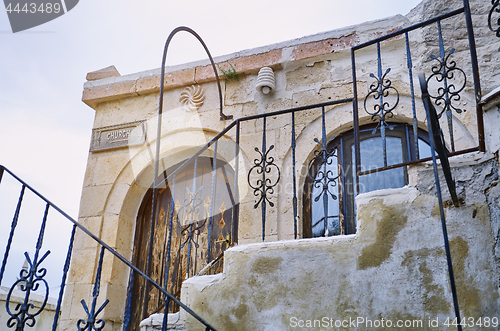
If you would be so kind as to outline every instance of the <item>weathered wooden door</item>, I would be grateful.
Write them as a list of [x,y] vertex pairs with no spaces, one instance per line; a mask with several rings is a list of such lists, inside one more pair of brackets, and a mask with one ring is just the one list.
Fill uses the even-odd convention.
[[[167,290],[179,299],[182,282],[187,278],[197,274],[206,266],[208,262],[212,261],[237,240],[237,207],[233,193],[234,172],[227,163],[217,160],[217,170],[213,179],[213,159],[208,157],[199,157],[183,167],[184,171],[179,172],[166,186],[158,191],[156,214],[152,225],[151,219],[152,199],[152,189],[146,194],[138,214],[133,255],[133,263],[162,286],[167,285]],[[163,294],[140,277],[133,275],[130,287],[130,322],[128,330],[138,330],[139,322],[154,312],[163,312],[164,302]],[[222,259],[207,270],[206,274],[222,273]],[[169,312],[176,312],[179,308],[171,302]],[[165,173],[177,169],[177,165]]]

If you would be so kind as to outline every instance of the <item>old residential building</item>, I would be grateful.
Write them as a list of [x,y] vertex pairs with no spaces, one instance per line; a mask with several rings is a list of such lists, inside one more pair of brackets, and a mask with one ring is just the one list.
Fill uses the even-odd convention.
[[[366,321],[421,321],[423,329],[436,330],[431,323],[439,318],[439,329],[446,329],[445,320],[456,316],[451,284],[455,286],[461,317],[499,322],[499,267],[500,191],[498,172],[500,142],[498,101],[500,40],[495,33],[495,4],[476,0],[467,1],[424,1],[406,16],[400,15],[215,58],[221,85],[209,60],[165,68],[161,116],[159,112],[161,69],[121,76],[114,67],[88,73],[82,100],[96,112],[78,222],[218,330],[293,330],[312,323],[307,329],[335,329],[335,321],[364,320],[353,329],[373,329]],[[96,293],[96,278],[101,287],[95,308],[104,307],[95,318],[105,321],[104,330],[161,330],[162,312],[181,313],[168,317],[171,328],[205,331],[206,326],[170,299],[166,308],[163,292],[78,228],[76,233],[58,329],[73,330],[80,319],[87,320],[81,301]],[[438,200],[427,117],[418,76],[422,71],[431,101],[437,112],[449,166],[440,163],[442,203]],[[451,283],[444,242],[449,243],[454,275]],[[443,238],[440,205],[444,208],[449,239]],[[451,168],[455,191],[450,193],[444,173]]]

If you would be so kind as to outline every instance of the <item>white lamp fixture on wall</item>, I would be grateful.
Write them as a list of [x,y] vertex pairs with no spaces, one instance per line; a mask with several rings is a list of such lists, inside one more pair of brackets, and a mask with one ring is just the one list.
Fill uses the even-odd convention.
[[275,78],[274,73],[272,68],[268,67],[262,67],[258,73],[256,89],[261,92],[265,94],[268,94],[275,90]]

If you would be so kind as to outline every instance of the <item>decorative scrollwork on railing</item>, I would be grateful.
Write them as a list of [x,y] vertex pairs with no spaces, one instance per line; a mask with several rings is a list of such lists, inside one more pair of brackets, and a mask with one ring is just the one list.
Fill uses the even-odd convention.
[[[48,250],[38,262],[36,259],[32,262],[27,252],[24,254],[29,265],[28,269],[23,268],[20,272],[20,278],[13,284],[8,293],[6,300],[6,310],[10,317],[7,322],[7,327],[10,328],[16,327],[16,330],[24,330],[24,326],[32,327],[36,324],[35,317],[43,311],[47,302],[49,294],[49,287],[47,281],[43,279],[48,271],[44,268],[38,269],[40,265],[50,253]],[[35,309],[34,304],[29,302],[31,291],[37,291],[39,287],[41,283],[45,288],[44,300],[40,308],[33,313],[29,311]],[[18,302],[13,312],[10,308],[10,303],[13,290],[19,285],[20,290],[26,292],[23,304]]]
[[[324,216],[312,224],[312,229],[322,222],[323,222],[323,233],[325,237],[330,235],[328,223],[329,214],[329,198],[336,200],[338,199],[337,195],[330,190],[333,189],[338,185],[339,175],[334,173],[332,166],[337,167],[337,164],[332,161],[337,157],[336,153],[337,149],[335,148],[328,152],[327,148],[328,144],[326,137],[325,116],[323,108],[322,125],[322,141],[316,138],[314,140],[320,147],[320,149],[315,150],[313,158],[309,162],[307,175],[312,181],[312,186],[320,190],[318,194],[314,197],[312,195],[315,190],[311,190],[311,197],[317,203],[322,197]],[[340,233],[340,224],[337,224],[337,234]],[[331,137],[330,141],[335,138]]]
[[193,223],[200,219],[204,219],[206,215],[204,213],[202,216],[203,200],[200,196],[202,192],[204,187],[202,186],[195,190],[190,190],[189,187],[185,187],[189,198],[184,199],[184,204],[178,208],[177,217],[178,221],[182,224],[182,226]]
[[[456,66],[456,62],[450,59],[451,55],[454,53],[455,49],[451,49],[447,56],[443,51],[439,58],[434,55],[429,56],[434,60],[439,62],[431,68],[432,74],[428,77],[427,82],[428,86],[432,87],[431,81],[434,80],[438,82],[441,86],[437,88],[437,91],[429,91],[429,95],[433,99],[435,104],[442,107],[442,111],[437,115],[439,119],[445,111],[451,113],[452,109],[459,113],[465,112],[452,103],[460,100],[460,94],[464,89],[466,85],[466,75],[464,71]],[[454,82],[457,82],[461,85],[456,85]]]
[[[364,106],[365,112],[371,115],[372,122],[378,120],[377,125],[373,131],[374,135],[380,127],[382,142],[383,158],[384,166],[388,166],[387,155],[387,150],[386,127],[392,131],[393,127],[387,123],[387,119],[394,116],[393,111],[399,103],[399,91],[393,86],[391,81],[386,77],[392,69],[388,68],[383,74],[380,46],[380,43],[377,43],[378,75],[371,73],[370,77],[374,78],[376,81],[370,85],[368,93],[364,100]],[[374,111],[370,112],[367,108],[367,102],[371,97],[377,102],[373,107]],[[387,98],[395,98],[395,100],[389,100],[392,102],[387,101]]]
[[[497,37],[500,37],[500,17],[496,18],[495,23],[493,23],[494,19],[493,18],[493,14],[496,13],[500,15],[500,0],[492,0],[492,7],[489,13],[488,18],[488,25],[490,30],[495,33]],[[495,24],[499,27],[494,28],[493,29],[493,24]]]
[[[314,157],[309,162],[307,175],[312,181],[314,187],[322,190],[314,197],[314,201],[317,202],[324,195],[330,196],[333,200],[337,200],[337,196],[329,189],[337,186],[339,175],[335,175],[333,171],[327,168],[333,164],[333,157],[337,157],[335,148],[330,152],[328,152],[326,146],[320,142],[316,137],[314,141],[320,145],[321,149],[314,151]],[[320,166],[316,173],[312,173],[316,164]]]
[[195,240],[194,241],[194,236],[195,234],[199,234],[199,230],[205,225],[205,220],[204,220],[200,222],[196,222],[196,226],[194,223],[186,226],[181,229],[181,234],[186,236],[186,238],[182,244],[181,243],[180,248],[182,248],[188,243],[193,243],[197,249],[199,246]]
[[99,309],[95,310],[100,290],[100,284],[102,269],[104,251],[104,247],[101,247],[98,266],[92,296],[92,303],[90,311],[84,299],[80,301],[87,316],[87,320],[82,319],[78,320],[77,325],[78,331],[100,331],[104,328],[105,324],[105,319],[97,319],[97,317],[106,306],[109,302],[109,299],[106,299]]
[[[389,67],[382,76],[382,69],[379,68],[378,78],[372,72],[369,76],[377,80],[369,86],[369,92],[364,100],[364,109],[371,117],[372,121],[379,120],[377,127],[382,126],[389,127],[385,119],[394,117],[392,111],[396,108],[399,102],[399,93],[397,89],[391,85],[393,83],[386,77],[391,70]],[[379,102],[373,106],[374,111],[370,112],[367,108],[367,101],[371,97]],[[391,91],[395,92],[396,100],[391,104],[384,99],[389,97]]]
[[[278,166],[274,162],[274,158],[268,155],[270,151],[274,149],[274,145],[271,145],[269,150],[263,149],[262,153],[256,146],[255,150],[260,156],[254,160],[254,166],[249,170],[248,179],[249,186],[254,190],[254,196],[259,197],[259,200],[254,204],[254,208],[257,208],[260,203],[266,204],[266,201],[272,207],[274,207],[274,203],[269,199],[270,195],[274,194],[274,187],[278,184],[280,177],[280,171]],[[275,169],[277,173],[277,177],[274,181],[266,175],[271,173]],[[261,178],[256,180],[253,185],[251,178],[253,173],[263,176]]]
[[206,224],[208,214],[207,211],[207,206],[203,206],[203,200],[200,196],[203,191],[203,186],[202,186],[196,190],[196,181],[194,180],[193,188],[192,192],[187,186],[186,189],[188,193],[188,198],[184,200],[184,205],[178,209],[177,218],[181,228],[181,235],[186,237],[186,238],[179,247],[183,249],[187,243],[188,246],[187,259],[186,278],[188,278],[190,269],[192,245],[199,249],[199,245],[195,239],[195,234],[197,237],[200,233],[200,229]]
[[[200,196],[203,190],[203,185],[195,192],[190,191],[189,187],[185,187],[188,193],[188,198],[184,200],[184,205],[179,208],[178,219],[181,225],[181,234],[186,236],[186,238],[180,246],[181,249],[188,243],[192,243],[198,248],[199,246],[194,239],[194,234],[197,234],[200,229],[205,225],[207,217],[206,207],[203,204],[203,200]],[[202,209],[205,209],[204,214]]]
[[77,324],[78,331],[100,331],[104,328],[105,324],[104,319],[97,319],[97,317],[109,302],[107,298],[106,300],[97,311],[94,312],[95,307],[94,303],[91,310],[89,310],[85,301],[81,299],[81,303],[87,315],[87,320],[80,319]]

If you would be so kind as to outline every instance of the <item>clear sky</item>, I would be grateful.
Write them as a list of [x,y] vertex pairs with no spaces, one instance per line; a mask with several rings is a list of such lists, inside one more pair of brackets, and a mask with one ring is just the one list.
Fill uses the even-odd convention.
[[[53,21],[13,35],[5,10],[0,9],[0,163],[14,172],[76,219],[88,153],[94,114],[94,110],[80,101],[86,73],[112,65],[123,75],[160,67],[164,43],[170,31],[181,25],[191,27],[203,38],[214,57],[296,38],[398,14],[407,14],[420,0],[301,0],[256,0],[243,2],[224,0],[199,1],[105,0],[81,0],[74,9]],[[205,53],[193,36],[180,34],[172,41],[167,64],[172,65],[205,58]],[[5,247],[5,235],[10,227],[12,215],[0,209],[0,255]],[[16,189],[7,195],[15,198],[20,192]]]

